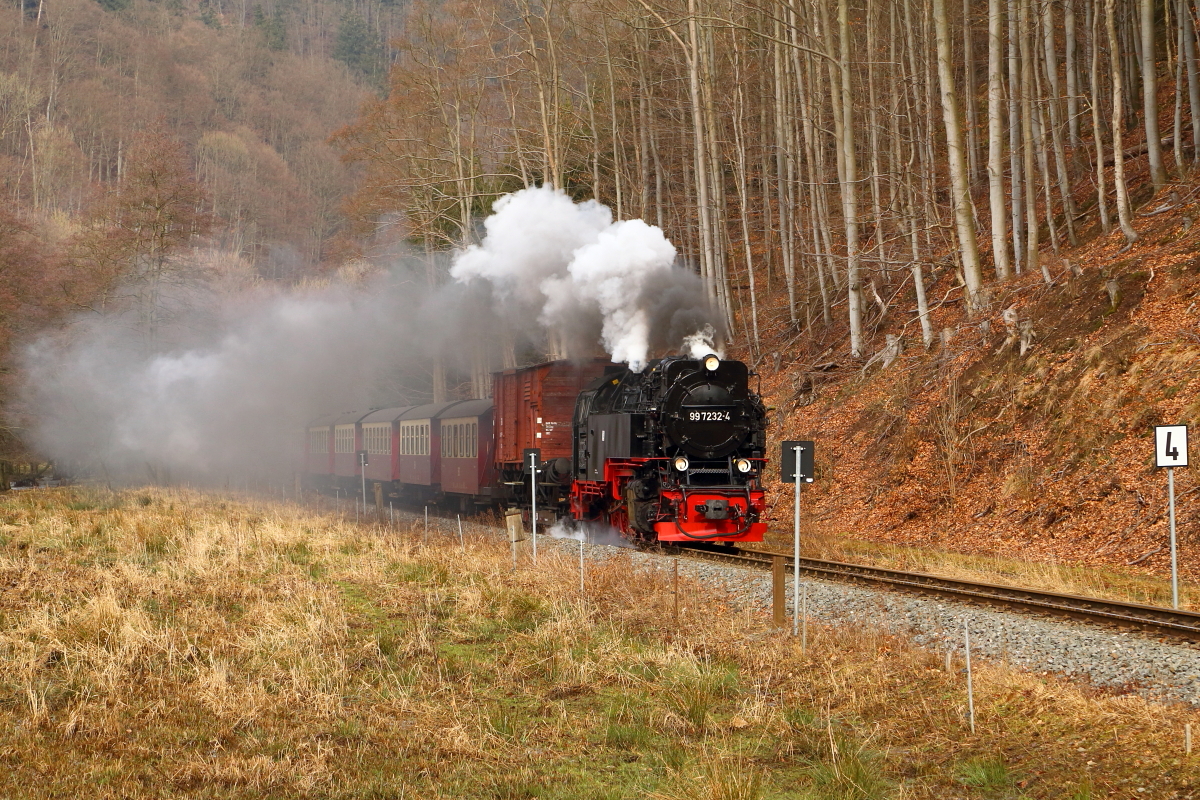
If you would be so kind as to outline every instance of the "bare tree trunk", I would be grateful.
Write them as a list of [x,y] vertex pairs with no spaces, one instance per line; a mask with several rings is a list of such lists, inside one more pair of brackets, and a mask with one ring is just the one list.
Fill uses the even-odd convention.
[[966,118],[966,146],[969,183],[973,185],[979,180],[980,170],[978,140],[978,119],[976,97],[976,72],[971,14],[971,0],[963,0],[962,7],[963,50],[962,57],[964,66],[965,90],[963,94]]
[[[1064,221],[1068,240],[1073,247],[1078,244],[1074,228],[1074,218],[1076,214],[1062,139],[1061,111],[1060,100],[1061,96],[1055,48],[1052,3],[1046,2],[1043,8],[1042,22],[1043,28],[1044,61],[1050,93],[1046,106],[1049,110],[1051,141],[1054,152],[1059,189],[1063,199]],[[1052,209],[1048,206],[1047,217],[1052,218]]]
[[1183,157],[1182,132],[1184,48],[1184,28],[1181,21],[1176,27],[1178,35],[1175,58],[1174,103],[1173,134],[1172,141],[1176,172],[1181,180],[1185,179],[1187,167]]
[[1141,66],[1143,93],[1143,106],[1147,149],[1152,183],[1156,191],[1166,183],[1167,176],[1163,162],[1161,141],[1158,118],[1157,81],[1155,54],[1154,0],[1139,0],[1139,6],[1141,26]]
[[866,26],[867,52],[872,54],[867,63],[868,103],[868,128],[870,155],[872,210],[874,225],[874,245],[877,262],[883,270],[887,269],[887,256],[881,198],[881,181],[882,177],[879,162],[879,139],[878,100],[876,88],[876,52],[874,0],[868,0]]
[[1023,226],[1021,140],[1020,87],[1018,49],[1018,21],[1017,0],[1007,0],[1007,17],[1008,37],[1007,58],[1008,76],[1009,156],[1010,168],[1012,232],[1013,246],[1012,250],[1014,271],[1017,275],[1022,272],[1023,250]]
[[777,180],[776,184],[781,254],[788,297],[789,319],[794,325],[797,321],[795,287],[794,250],[791,226],[794,218],[790,207],[789,192],[793,182],[788,174],[792,171],[789,162],[793,159],[785,132],[787,116],[785,108],[785,100],[787,92],[786,77],[786,62],[784,57],[781,22],[776,18],[774,25],[776,41],[772,49],[774,72],[774,145]]
[[1026,249],[1025,268],[1031,270],[1039,267],[1039,226],[1036,210],[1035,144],[1033,130],[1033,76],[1034,64],[1030,36],[1031,21],[1030,16],[1030,0],[1018,0],[1019,6],[1018,25],[1019,29],[1021,88],[1021,116],[1026,217]]
[[1122,139],[1122,127],[1124,123],[1123,92],[1123,81],[1114,16],[1114,0],[1105,0],[1105,19],[1111,62],[1113,90],[1112,131],[1114,162],[1114,183],[1116,191],[1116,202],[1120,227],[1128,243],[1136,242],[1138,235],[1131,225],[1131,213],[1124,173],[1124,159]]
[[980,311],[984,301],[982,294],[982,273],[979,261],[973,211],[963,150],[963,137],[959,118],[951,55],[948,18],[945,0],[933,0],[933,10],[936,35],[937,59],[943,116],[947,139],[947,147],[955,223],[968,297],[968,308],[972,311]]
[[607,68],[610,108],[610,124],[611,144],[613,152],[613,175],[616,206],[616,220],[624,219],[624,212],[621,155],[621,144],[618,135],[618,108],[616,100],[616,82],[614,77],[613,62],[610,46],[607,21],[602,21],[604,33],[604,41],[605,63]]
[[698,24],[695,0],[688,0],[688,24],[689,40],[686,54],[687,60],[694,148],[694,175],[697,194],[701,260],[701,273],[710,302],[717,306],[716,278],[714,271],[715,254],[713,244],[714,237],[711,216],[709,173],[707,162],[707,147],[703,114],[703,102],[700,81],[700,49]]
[[1080,145],[1079,108],[1079,87],[1077,59],[1076,0],[1063,0],[1064,16],[1065,71],[1067,98],[1068,133],[1070,146],[1077,149]]
[[1192,131],[1193,153],[1193,160],[1200,159],[1200,79],[1197,74],[1196,40],[1191,4],[1191,0],[1180,0],[1180,16],[1183,29],[1185,65],[1187,76],[1190,115]]
[[847,259],[847,284],[852,356],[857,357],[863,356],[864,346],[862,327],[862,301],[858,231],[857,169],[854,135],[852,91],[850,68],[850,50],[851,42],[848,0],[838,0],[839,55],[838,70],[840,74],[840,101],[842,116],[840,145],[843,156],[844,176],[842,183],[843,213],[846,235]]
[[733,118],[735,161],[735,176],[740,208],[739,214],[751,309],[751,336],[752,352],[757,353],[759,349],[759,332],[754,263],[750,234],[750,200],[747,176],[747,152],[748,146],[744,130],[745,101],[741,68],[741,53],[738,44],[738,37],[736,32],[733,37],[734,100],[735,108]]
[[1001,0],[989,0],[988,13],[988,160],[987,164],[992,246],[996,277],[1000,280],[1007,280],[1011,275],[1007,244],[1007,225],[1003,178],[1002,144],[1003,132],[1002,110],[1003,98],[1003,83],[1001,71],[1002,23]]
[[1091,99],[1090,103],[1096,166],[1097,204],[1102,231],[1107,234],[1112,230],[1106,195],[1106,173],[1100,107],[1099,76],[1099,43],[1100,15],[1097,0],[1089,2],[1090,80]]

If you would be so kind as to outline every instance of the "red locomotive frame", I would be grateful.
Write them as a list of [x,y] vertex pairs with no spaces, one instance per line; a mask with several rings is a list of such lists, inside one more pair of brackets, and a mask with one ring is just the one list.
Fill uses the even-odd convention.
[[[726,542],[762,542],[768,524],[763,521],[766,509],[765,494],[761,487],[747,487],[743,490],[714,487],[695,487],[681,486],[676,489],[665,489],[660,492],[660,512],[653,525],[657,540],[667,542],[721,541]],[[570,511],[572,519],[605,522],[626,535],[637,535],[630,523],[624,497],[626,484],[657,462],[667,462],[666,458],[608,459],[604,465],[604,481],[574,481],[571,488]],[[726,519],[711,519],[706,517],[707,505],[714,501],[723,501],[731,511]]]

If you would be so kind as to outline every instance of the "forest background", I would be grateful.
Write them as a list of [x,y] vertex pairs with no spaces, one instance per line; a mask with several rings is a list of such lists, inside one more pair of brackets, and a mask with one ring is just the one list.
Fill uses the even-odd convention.
[[[1200,110],[1195,7],[1191,0],[811,0],[788,2],[722,0],[567,2],[287,0],[267,1],[9,0],[0,19],[0,343],[7,401],[20,377],[16,357],[29,336],[97,315],[125,314],[143,331],[148,352],[160,346],[164,285],[197,282],[230,296],[252,287],[360,280],[399,248],[433,254],[473,244],[494,198],[527,185],[550,184],[664,228],[725,318],[729,350],[760,368],[780,435],[809,434],[834,441],[815,499],[822,519],[906,541],[989,524],[988,548],[1028,548],[1033,527],[1049,552],[1071,554],[1095,531],[1085,504],[1123,502],[1108,556],[1151,565],[1162,516],[1139,489],[1149,472],[1138,444],[1153,421],[1186,421],[1200,406],[1189,377],[1196,352],[1192,221]],[[482,356],[423,370],[413,391],[427,398],[486,395],[490,370],[558,353],[549,341],[539,353],[503,348],[501,363]],[[18,422],[3,437],[4,456],[25,457]],[[428,259],[428,284],[447,280],[439,260]]]

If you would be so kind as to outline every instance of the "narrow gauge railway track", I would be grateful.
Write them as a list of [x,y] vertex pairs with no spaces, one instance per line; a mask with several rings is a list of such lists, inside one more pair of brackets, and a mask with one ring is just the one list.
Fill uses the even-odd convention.
[[[1128,628],[1200,642],[1200,613],[1118,601],[1063,594],[1040,590],[969,581],[926,574],[808,558],[800,558],[801,574],[842,582],[851,582],[941,596],[959,601],[1002,608],[1008,610],[1021,610]],[[770,570],[775,556],[784,557],[786,571],[796,572],[791,555],[758,550],[736,549],[732,554],[684,547],[684,551],[688,556],[756,569]]]

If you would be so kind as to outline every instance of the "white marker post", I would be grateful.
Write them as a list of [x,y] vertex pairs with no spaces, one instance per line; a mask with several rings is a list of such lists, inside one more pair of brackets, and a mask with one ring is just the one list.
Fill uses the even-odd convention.
[[975,711],[973,699],[973,686],[971,656],[969,632],[969,622],[964,618],[964,652],[966,664],[967,688],[969,721],[971,733],[974,734],[976,729],[975,722]]
[[812,482],[814,443],[810,441],[784,441],[781,462],[783,482],[794,482],[793,601],[793,636],[799,635],[801,606],[800,529],[800,486],[802,482]]
[[537,466],[538,456],[536,452],[530,452],[531,498],[532,549],[533,563],[537,565],[537,519],[536,498],[537,476]]
[[795,466],[793,474],[794,486],[794,504],[793,591],[793,637],[798,635],[800,607],[799,597],[800,581],[800,474],[801,455],[803,450],[803,446],[795,446],[793,450],[795,459]]
[[364,518],[366,515],[366,503],[367,497],[365,489],[365,468],[368,464],[368,454],[366,450],[361,450],[359,453],[360,471],[362,487],[362,505],[363,503],[362,513]]
[[1177,548],[1175,514],[1174,467],[1188,466],[1187,441],[1187,426],[1183,425],[1155,426],[1155,449],[1156,467],[1167,469],[1168,476],[1170,545],[1172,595],[1172,608],[1179,609]]

